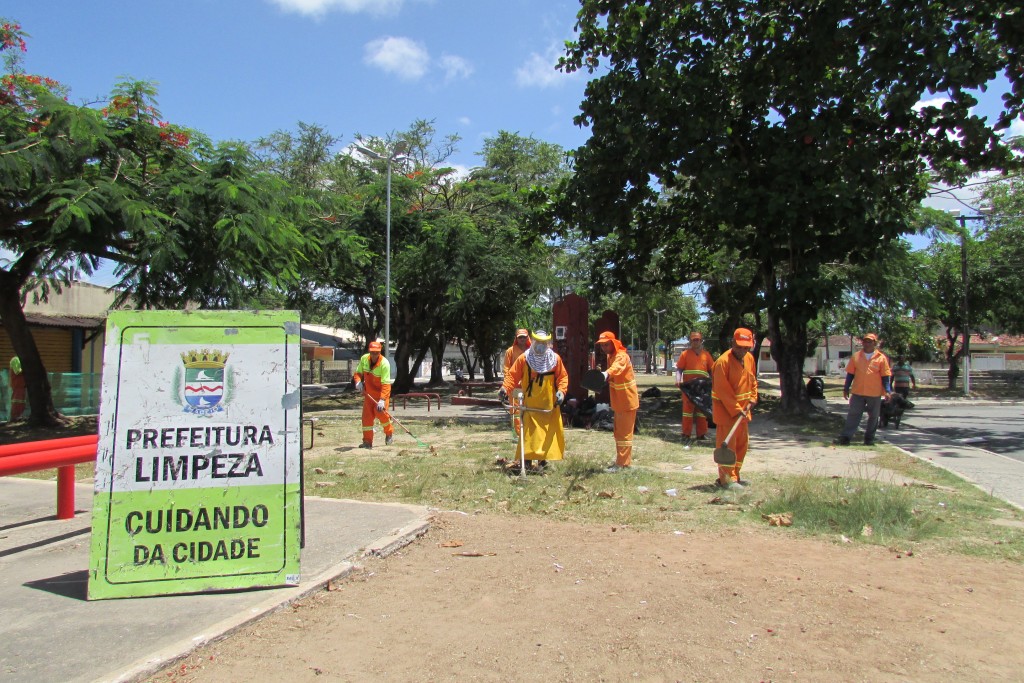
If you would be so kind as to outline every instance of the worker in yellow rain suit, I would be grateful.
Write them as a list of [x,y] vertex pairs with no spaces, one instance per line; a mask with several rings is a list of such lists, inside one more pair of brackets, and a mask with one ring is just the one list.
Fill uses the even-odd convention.
[[716,424],[716,447],[721,446],[737,420],[742,421],[734,433],[729,446],[736,454],[736,462],[733,466],[718,465],[718,485],[731,489],[741,489],[747,484],[740,479],[740,472],[748,448],[749,434],[750,409],[757,403],[758,398],[755,360],[751,352],[753,345],[753,333],[747,328],[737,328],[734,333],[732,346],[715,361],[712,373],[712,388],[713,418]]
[[596,346],[606,355],[606,368],[604,375],[609,384],[611,408],[614,414],[613,427],[616,449],[616,461],[607,468],[606,472],[613,473],[632,466],[632,443],[637,411],[639,406],[639,399],[633,366],[628,352],[612,331],[605,331],[600,334]]
[[[686,384],[701,379],[710,379],[714,361],[709,352],[704,349],[701,332],[695,331],[690,334],[690,347],[682,352],[676,363],[676,386]],[[696,422],[696,439],[701,440],[705,439],[708,428],[707,416],[700,412],[685,393],[682,396],[682,435],[684,439],[689,439]]]
[[394,428],[388,408],[392,384],[389,361],[381,353],[381,343],[374,341],[368,345],[368,353],[361,356],[353,374],[353,379],[356,383],[356,390],[364,394],[362,414],[362,441],[360,448],[371,449],[373,444],[373,426],[375,418],[380,421],[385,437],[385,445],[390,445],[393,441]]
[[523,390],[522,405],[529,410],[522,412],[521,445],[517,441],[516,454],[523,448],[528,467],[536,471],[545,469],[548,462],[563,459],[565,448],[563,421],[559,407],[564,400],[568,385],[568,374],[559,355],[550,348],[551,335],[542,330],[533,333],[530,348],[513,362],[506,375],[499,394],[504,401],[517,386]]
[[[511,367],[517,358],[518,358],[531,346],[529,330],[520,328],[516,332],[516,337],[513,343],[505,352],[503,363],[503,377],[507,377]],[[518,411],[513,411],[513,429],[518,436],[520,430],[520,420]],[[514,408],[517,402],[512,398],[511,404]]]

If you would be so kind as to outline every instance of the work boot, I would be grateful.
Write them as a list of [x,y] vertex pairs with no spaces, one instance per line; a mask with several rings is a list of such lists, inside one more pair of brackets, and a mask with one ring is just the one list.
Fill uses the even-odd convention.
[[621,466],[614,463],[605,469],[605,473],[616,473],[625,470],[630,469],[626,466]]
[[393,435],[386,435],[385,440],[385,445],[392,445],[394,439]]
[[364,449],[372,449],[372,443],[366,442],[365,441],[360,444],[359,448]]
[[745,487],[739,481],[734,481],[725,486],[725,489],[729,491],[743,491]]
[[850,439],[847,437],[839,437],[834,439],[832,443],[839,446],[846,446],[850,445]]

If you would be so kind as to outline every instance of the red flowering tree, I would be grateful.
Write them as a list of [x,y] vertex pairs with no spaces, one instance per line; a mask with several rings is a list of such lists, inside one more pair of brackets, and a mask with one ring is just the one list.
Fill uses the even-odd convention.
[[0,82],[0,246],[11,256],[0,265],[0,319],[23,365],[33,423],[50,424],[59,421],[44,367],[22,311],[23,293],[42,283],[43,296],[52,283],[69,282],[82,272],[89,274],[103,259],[115,262],[122,289],[141,306],[180,306],[188,302],[215,307],[229,307],[251,299],[254,294],[293,279],[305,258],[316,251],[298,228],[304,213],[281,179],[256,172],[249,152],[239,145],[212,145],[206,138],[161,119],[152,84],[129,81],[118,84],[106,105],[98,108],[68,104],[63,87],[49,78],[25,73],[20,61],[25,35],[18,24],[0,21],[0,50],[5,58],[5,70]]

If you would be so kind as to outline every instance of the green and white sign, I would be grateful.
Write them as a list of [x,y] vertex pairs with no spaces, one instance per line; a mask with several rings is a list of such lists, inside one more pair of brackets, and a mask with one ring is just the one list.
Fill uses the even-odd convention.
[[301,412],[300,408],[299,315],[292,311],[116,311],[108,317],[100,411],[100,436],[96,470],[88,599],[118,598],[299,584]]

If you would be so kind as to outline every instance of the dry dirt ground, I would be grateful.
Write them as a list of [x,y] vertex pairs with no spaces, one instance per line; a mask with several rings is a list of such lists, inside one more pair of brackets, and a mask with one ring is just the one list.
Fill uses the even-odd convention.
[[[153,677],[161,681],[466,681],[1003,681],[1024,680],[1024,568],[1014,564],[959,556],[910,554],[899,549],[802,539],[776,529],[708,533],[639,531],[632,528],[438,511],[428,534],[390,558],[366,560],[361,571],[220,641]],[[867,452],[784,442],[770,424],[758,423],[747,470],[753,480],[760,468],[812,470],[824,475],[865,474]]]

